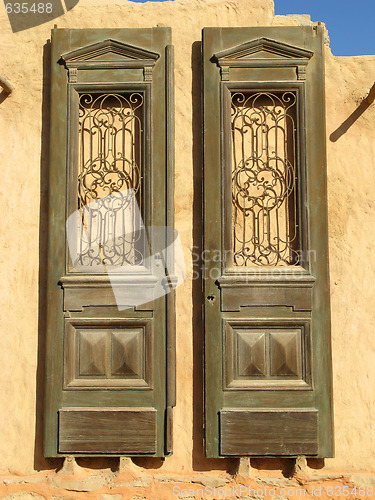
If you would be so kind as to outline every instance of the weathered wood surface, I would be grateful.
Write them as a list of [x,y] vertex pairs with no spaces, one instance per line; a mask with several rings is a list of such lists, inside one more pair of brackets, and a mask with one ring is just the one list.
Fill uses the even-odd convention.
[[[171,28],[158,27],[141,29],[52,29],[51,58],[51,115],[49,193],[48,284],[47,296],[45,425],[44,453],[45,457],[56,457],[66,452],[65,442],[70,432],[82,431],[82,443],[76,447],[78,453],[83,453],[85,434],[91,440],[90,427],[82,424],[85,413],[74,413],[73,409],[108,407],[121,420],[125,438],[120,438],[120,424],[113,426],[118,445],[115,452],[112,445],[105,449],[105,440],[101,442],[100,454],[138,454],[165,455],[165,418],[167,402],[167,371],[166,352],[168,331],[166,297],[153,300],[154,277],[137,275],[121,276],[115,284],[146,296],[147,303],[119,311],[113,288],[113,281],[102,275],[95,276],[85,272],[77,273],[70,261],[65,232],[66,218],[77,209],[77,171],[78,97],[81,92],[114,92],[141,91],[145,99],[143,159],[144,173],[143,177],[144,209],[142,217],[146,226],[166,226],[174,220],[167,216],[167,197],[169,201],[168,210],[173,212],[173,183],[167,181],[167,176],[173,176],[172,142],[167,140],[167,114],[170,133],[174,116],[166,108],[173,106],[173,93],[169,91],[167,104],[167,72],[173,72],[173,63],[166,61],[166,48],[171,42]],[[137,450],[136,441],[132,445],[125,420],[128,416],[134,424],[133,434],[141,439],[143,416],[133,418],[131,413],[116,413],[116,409],[125,407],[154,407],[157,411],[152,418],[153,433]],[[64,335],[64,324],[81,323],[94,318],[93,331],[87,324],[76,334],[77,342],[70,342]],[[126,329],[130,318],[136,322],[153,322],[152,331],[143,335],[135,324],[133,333]],[[105,57],[86,60],[94,48],[105,51]],[[174,354],[174,329],[168,343],[171,360]],[[69,414],[63,412],[59,421],[59,410],[70,407]],[[170,405],[174,401],[173,391],[169,388]],[[173,315],[175,308],[169,307],[169,317]],[[108,413],[102,416],[105,422],[110,418]],[[168,375],[175,369],[172,362]],[[86,449],[86,455],[97,453]],[[66,363],[64,388],[64,358]],[[120,50],[121,54],[117,57],[115,51]],[[130,55],[136,54],[136,62]],[[65,53],[65,65],[61,57]]]
[[[333,431],[329,293],[324,91],[323,29],[318,27],[273,27],[203,28],[204,182],[204,235],[205,273],[204,287],[205,305],[205,431],[206,455],[210,457],[222,457],[224,449],[221,440],[225,439],[225,428],[220,426],[219,413],[227,408],[265,408],[269,411],[282,407],[294,408],[315,408],[319,413],[314,445],[305,450],[320,457],[333,456]],[[297,95],[298,177],[299,202],[297,211],[300,235],[299,248],[302,252],[300,266],[280,266],[277,270],[235,266],[232,257],[232,158],[229,95],[234,91],[257,92],[265,90],[276,91],[291,90]],[[275,328],[282,328],[285,318],[292,323],[303,318],[310,321],[310,341],[308,337],[296,348],[283,337],[284,346],[272,360],[270,370],[278,371],[277,384],[268,383],[267,391],[263,382],[244,382],[245,376],[233,387],[228,387],[235,378],[236,362],[239,367],[249,366],[248,358],[256,353],[245,354],[236,352],[234,343],[225,345],[225,321],[240,321],[251,330],[255,317],[257,329],[272,319]],[[291,372],[295,371],[298,379],[292,388],[292,377],[278,367],[284,354],[288,359],[286,365]],[[280,449],[276,438],[271,454],[294,454],[299,447]],[[299,422],[306,418],[306,432],[313,428],[308,413],[301,413]],[[245,432],[237,440],[238,445],[237,456],[248,451],[241,447],[241,439],[247,439]],[[253,447],[252,454],[263,454],[264,450],[260,442],[257,450]],[[287,61],[284,56],[287,51],[290,56]],[[258,355],[263,348],[260,342]],[[221,258],[211,258],[219,254]]]
[[318,413],[316,409],[284,409],[262,410],[228,409],[220,412],[221,451],[222,455],[286,455],[290,456],[305,455],[316,455],[318,451]]
[[152,408],[136,408],[132,409],[126,408],[62,408],[59,412],[59,453],[122,453],[147,453],[152,454],[156,452],[156,410]]

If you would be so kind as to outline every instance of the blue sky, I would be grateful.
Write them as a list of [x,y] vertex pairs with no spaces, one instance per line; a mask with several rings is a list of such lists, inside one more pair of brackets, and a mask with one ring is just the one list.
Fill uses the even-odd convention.
[[[274,0],[275,6],[275,13],[280,15],[289,14],[310,14],[312,20],[324,22],[327,26],[331,42],[330,44],[333,54],[339,56],[364,55],[375,55],[375,0]],[[132,0],[138,2],[143,2],[147,0]],[[152,0],[155,1],[164,1],[162,0]]]
[[275,13],[280,15],[287,14],[310,14],[313,21],[320,21],[326,24],[330,38],[330,44],[333,54],[337,56],[366,55],[375,55],[375,0],[274,0],[275,6]]

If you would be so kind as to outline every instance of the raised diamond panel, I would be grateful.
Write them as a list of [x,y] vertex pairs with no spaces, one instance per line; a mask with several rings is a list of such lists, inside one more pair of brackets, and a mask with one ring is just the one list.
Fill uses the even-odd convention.
[[271,376],[292,377],[301,377],[301,360],[300,337],[300,331],[298,330],[288,332],[271,332],[270,335],[271,363]]
[[106,376],[106,350],[107,336],[105,331],[101,330],[98,331],[94,330],[89,331],[78,331],[79,353],[79,376]]
[[115,389],[152,389],[152,318],[103,319],[99,318],[70,318],[65,320],[66,325],[64,347],[64,389],[87,389],[97,390],[110,388]]
[[265,340],[265,334],[252,331],[246,331],[236,330],[235,332],[237,336],[238,364],[238,376],[266,376],[266,363]]
[[116,376],[143,377],[142,354],[142,344],[143,330],[140,328],[135,330],[112,332],[111,335],[111,375]]
[[253,389],[303,389],[308,390],[312,388],[311,371],[311,356],[310,323],[308,319],[299,318],[294,320],[289,318],[270,320],[244,319],[237,320],[224,320],[224,389],[242,390]]

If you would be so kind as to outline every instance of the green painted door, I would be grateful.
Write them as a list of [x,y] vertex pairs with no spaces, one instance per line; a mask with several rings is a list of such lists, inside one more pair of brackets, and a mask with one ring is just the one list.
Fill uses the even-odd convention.
[[323,29],[319,26],[300,27],[205,28],[203,32],[204,110],[204,162],[205,338],[205,427],[206,455],[212,457],[239,456],[308,456],[329,457],[333,454],[330,332],[324,97]]
[[172,143],[166,139],[173,134],[173,57],[170,28],[146,29],[100,29],[80,30],[56,29],[52,30],[51,59],[51,107],[49,207],[48,281],[45,423],[44,455],[49,457],[69,455],[140,455],[163,456],[171,452],[170,433],[171,409],[174,405],[174,295],[162,292],[170,281],[163,262],[163,252],[166,247],[165,232],[152,230],[173,224],[173,184],[169,179],[173,178]]

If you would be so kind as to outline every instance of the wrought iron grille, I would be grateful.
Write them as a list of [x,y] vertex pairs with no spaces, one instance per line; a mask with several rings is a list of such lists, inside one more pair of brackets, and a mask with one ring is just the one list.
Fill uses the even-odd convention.
[[85,93],[79,95],[79,135],[78,158],[78,208],[81,214],[82,222],[78,239],[80,247],[78,251],[80,265],[87,266],[105,265],[109,266],[140,265],[143,260],[142,242],[140,237],[141,231],[143,161],[144,107],[144,97],[142,92],[128,92],[124,93]]
[[232,245],[234,265],[239,266],[257,265],[261,266],[294,265],[299,263],[298,195],[297,190],[297,94],[291,91],[277,92],[258,91],[254,92],[231,92],[232,205]]

